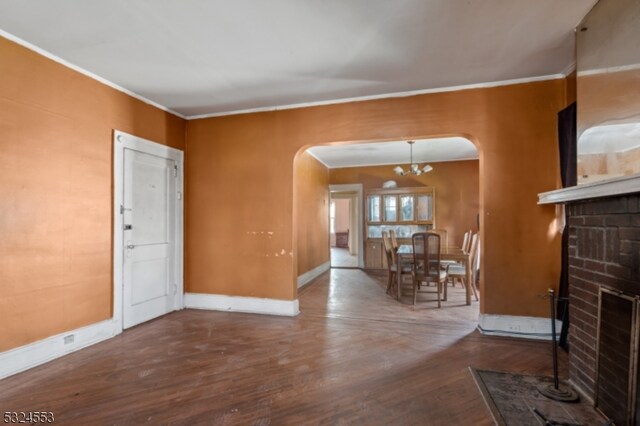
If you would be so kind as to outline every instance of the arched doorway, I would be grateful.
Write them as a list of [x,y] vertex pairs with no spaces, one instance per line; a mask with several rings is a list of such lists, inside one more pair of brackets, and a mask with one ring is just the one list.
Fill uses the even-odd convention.
[[[294,216],[299,223],[294,228],[297,251],[298,278],[322,264],[326,266],[315,271],[317,276],[328,270],[329,252],[332,243],[330,205],[330,198],[327,193],[326,199],[304,195],[315,191],[319,193],[335,185],[360,185],[363,189],[363,200],[359,206],[361,224],[358,230],[363,238],[363,269],[372,271],[381,269],[383,265],[382,258],[379,264],[372,264],[371,247],[366,243],[378,240],[380,235],[374,235],[376,226],[368,226],[364,213],[368,210],[364,203],[367,192],[379,189],[392,181],[395,186],[402,188],[434,187],[436,194],[434,227],[446,229],[450,245],[461,245],[464,232],[471,230],[479,233],[480,196],[479,191],[480,154],[473,142],[463,137],[421,138],[416,141],[413,161],[422,165],[429,163],[433,171],[416,175],[410,173],[399,177],[394,171],[394,166],[403,165],[405,169],[410,160],[409,148],[405,141],[385,141],[344,144],[322,145],[301,150],[296,157],[294,177],[296,192],[294,199]],[[325,210],[327,218],[324,232],[329,234],[329,248],[322,237],[315,242],[310,240],[308,217],[316,209]],[[309,264],[310,253],[325,253],[325,257],[319,256],[318,264]],[[403,228],[410,235],[412,227],[398,221],[397,227],[404,236]],[[314,279],[306,276],[305,284]],[[318,236],[324,231],[316,229]],[[314,205],[314,198],[318,204]]]

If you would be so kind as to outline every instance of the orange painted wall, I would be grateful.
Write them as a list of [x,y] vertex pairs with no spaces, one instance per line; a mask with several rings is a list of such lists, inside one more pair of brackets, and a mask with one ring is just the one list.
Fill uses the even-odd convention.
[[[479,168],[480,186],[479,196],[483,260],[481,268],[482,313],[545,316],[549,307],[538,295],[557,285],[559,273],[560,240],[554,225],[555,207],[537,205],[537,193],[559,187],[556,116],[566,103],[566,81],[560,79],[517,85],[459,91],[195,120],[187,122],[187,241],[186,277],[188,290],[193,292],[291,299],[296,298],[294,242],[297,238],[298,218],[293,213],[294,159],[299,151],[313,145],[459,135],[467,137],[477,143],[481,156]],[[289,255],[275,257],[274,252]]]
[[435,188],[436,200],[436,227],[440,229],[446,229],[450,245],[461,245],[464,233],[470,229],[477,233],[477,215],[479,211],[479,161],[474,159],[469,161],[460,161],[429,163],[434,167],[434,171],[418,176],[406,176],[400,177],[395,174],[390,166],[339,168],[330,170],[330,184],[339,184],[362,183],[365,193],[371,189],[379,189],[386,180],[395,180],[399,187],[429,186]]
[[119,92],[0,37],[0,191],[2,198],[0,211],[0,352],[108,318],[112,315],[112,133],[116,129],[178,148],[184,149],[185,121]]
[[294,163],[294,199],[297,222],[297,268],[296,276],[301,275],[325,263],[330,260],[329,247],[329,213],[328,209],[329,197],[329,171],[323,164],[304,151],[298,155]]

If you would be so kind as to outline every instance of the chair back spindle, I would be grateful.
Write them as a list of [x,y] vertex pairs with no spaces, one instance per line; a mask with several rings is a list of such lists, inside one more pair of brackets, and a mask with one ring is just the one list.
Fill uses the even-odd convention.
[[397,250],[399,246],[398,241],[397,242],[395,231],[392,229],[389,230],[389,235],[391,240],[392,248],[397,251]]

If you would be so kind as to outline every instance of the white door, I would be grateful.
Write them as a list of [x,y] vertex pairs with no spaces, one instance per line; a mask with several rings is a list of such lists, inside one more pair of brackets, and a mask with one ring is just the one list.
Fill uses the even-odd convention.
[[174,160],[124,148],[124,162],[123,221],[124,262],[123,267],[123,327],[127,328],[170,312],[176,309],[177,285],[175,265],[176,247],[175,235],[176,219],[176,165]]

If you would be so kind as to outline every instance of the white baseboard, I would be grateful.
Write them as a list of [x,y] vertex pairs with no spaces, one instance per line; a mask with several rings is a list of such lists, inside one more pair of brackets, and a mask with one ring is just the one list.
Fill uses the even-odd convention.
[[299,307],[298,300],[282,300],[261,298],[208,294],[186,293],[184,299],[185,308],[250,313],[287,316],[295,316],[299,314]]
[[[488,335],[514,337],[543,340],[552,340],[551,325],[550,318],[500,315],[480,314],[478,328],[481,333]],[[556,320],[556,330],[557,338],[559,338],[562,325],[562,321]]]
[[[103,321],[46,338],[42,340],[0,353],[0,379],[10,376],[45,363],[70,353],[113,337],[117,334],[113,319]],[[72,341],[65,344],[65,338]]]
[[299,289],[327,271],[330,270],[331,262],[327,261],[313,269],[302,274],[297,278],[297,285],[298,289]]

